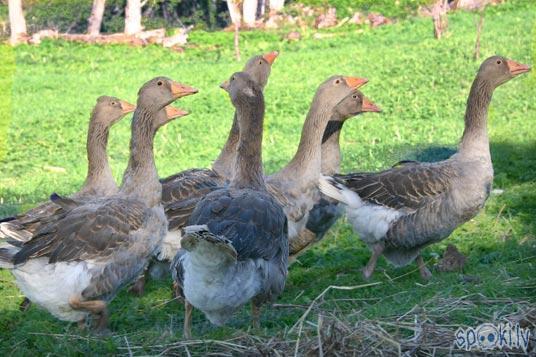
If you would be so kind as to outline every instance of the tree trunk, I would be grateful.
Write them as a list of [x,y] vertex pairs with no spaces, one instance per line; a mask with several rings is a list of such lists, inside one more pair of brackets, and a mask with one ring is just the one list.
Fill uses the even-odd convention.
[[127,3],[125,11],[125,26],[124,30],[125,34],[129,35],[133,35],[138,33],[142,31],[141,20],[141,12],[142,4],[140,0],[127,0]]
[[105,7],[105,0],[93,0],[91,15],[88,21],[88,34],[92,36],[97,36],[100,34],[100,30]]
[[265,14],[266,0],[258,0],[257,13],[257,18],[263,18]]
[[26,41],[27,33],[27,29],[22,7],[22,0],[8,0],[10,28],[11,33],[10,42],[13,45]]
[[269,0],[269,6],[271,11],[275,11],[277,12],[282,10],[284,6],[284,0]]
[[243,3],[243,19],[246,26],[251,28],[255,27],[257,9],[258,1],[256,0],[244,0]]
[[239,1],[235,0],[227,0],[227,3],[231,20],[233,24],[240,24],[241,22],[241,16],[240,5]]

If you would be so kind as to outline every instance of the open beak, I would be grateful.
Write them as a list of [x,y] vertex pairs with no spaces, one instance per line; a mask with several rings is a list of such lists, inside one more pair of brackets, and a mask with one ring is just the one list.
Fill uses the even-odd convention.
[[523,64],[517,62],[512,60],[507,60],[506,62],[509,70],[512,75],[515,76],[524,73],[528,72],[531,70],[530,66]]
[[351,77],[343,77],[346,83],[349,87],[353,89],[357,89],[361,87],[367,83],[368,81],[369,80],[365,78]]
[[120,103],[122,109],[122,113],[125,115],[132,112],[136,109],[136,107],[130,103],[129,103],[125,101],[121,100]]
[[165,109],[168,120],[171,120],[180,117],[185,116],[189,114],[190,113],[182,109],[171,106],[166,106]]
[[220,88],[221,88],[226,91],[230,90],[229,89],[229,84],[230,86],[229,80],[226,80],[220,84]]
[[198,89],[189,86],[176,82],[172,82],[171,86],[171,90],[174,97],[177,98],[185,97],[186,96],[196,94],[198,91]]
[[274,51],[263,55],[263,57],[271,66],[277,57],[278,57],[279,53],[276,51]]
[[366,97],[363,97],[362,111],[365,112],[381,112],[381,109]]

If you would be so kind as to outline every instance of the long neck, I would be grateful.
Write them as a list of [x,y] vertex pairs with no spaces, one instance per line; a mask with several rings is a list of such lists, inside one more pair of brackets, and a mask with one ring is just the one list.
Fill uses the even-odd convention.
[[109,125],[95,120],[91,120],[89,126],[87,140],[87,145],[88,169],[85,182],[78,194],[78,195],[91,194],[110,194],[117,191],[117,186],[112,174],[108,161],[107,152],[107,148],[109,132]]
[[489,146],[489,141],[487,127],[487,116],[489,104],[490,104],[494,88],[485,80],[477,76],[472,85],[468,99],[465,116],[465,129],[459,147],[460,154],[467,156],[481,156],[490,157]]
[[236,156],[236,152],[239,141],[239,133],[240,133],[238,120],[237,116],[237,112],[235,112],[231,129],[229,133],[228,138],[225,144],[218,157],[214,162],[212,166],[213,170],[214,170],[227,179],[231,179],[233,175],[233,169],[235,161]]
[[320,172],[321,166],[321,142],[323,134],[330,116],[330,107],[318,100],[314,100],[309,111],[302,130],[302,133],[298,149],[292,160],[276,175],[283,179],[290,180],[307,181],[316,179]]
[[166,110],[162,109],[155,113],[142,107],[137,109],[134,115],[131,128],[132,134],[130,144],[130,157],[127,168],[123,176],[123,181],[120,189],[120,193],[129,197],[137,199],[143,202],[150,207],[154,206],[160,203],[161,199],[161,186],[156,169],[153,151],[153,145],[156,129],[153,124],[152,115],[166,116],[165,111]]
[[241,105],[237,105],[237,115],[240,126],[240,132],[245,134],[240,136],[236,157],[235,168],[235,172],[230,185],[237,188],[242,188],[265,189],[264,177],[262,163],[262,145],[263,129],[264,101],[261,93],[256,99],[255,104]]
[[330,119],[327,125],[323,135],[321,149],[321,173],[325,175],[332,175],[338,173],[340,169],[341,155],[339,140],[341,131],[345,120],[339,114],[334,114]]

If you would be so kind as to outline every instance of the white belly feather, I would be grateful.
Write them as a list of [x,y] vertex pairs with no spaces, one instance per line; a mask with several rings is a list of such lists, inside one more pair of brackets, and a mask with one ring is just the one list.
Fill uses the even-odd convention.
[[60,320],[69,321],[79,321],[86,317],[87,313],[80,311],[73,310],[69,304],[69,298],[81,294],[84,289],[90,284],[91,276],[90,270],[98,267],[90,263],[77,261],[71,262],[61,262],[52,264],[48,264],[48,258],[32,259],[12,270],[12,272],[16,279],[16,283],[25,296],[35,303],[46,309]]
[[164,260],[170,261],[174,258],[177,253],[181,248],[181,239],[182,237],[181,230],[176,230],[172,231],[168,231],[165,236],[161,244],[156,253],[156,258],[160,261],[166,261]]

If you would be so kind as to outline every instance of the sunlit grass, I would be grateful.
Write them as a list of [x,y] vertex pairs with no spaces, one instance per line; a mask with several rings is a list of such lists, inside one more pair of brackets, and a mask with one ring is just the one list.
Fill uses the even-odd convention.
[[[0,143],[7,142],[7,153],[0,165],[0,214],[12,214],[46,199],[51,192],[71,193],[83,182],[86,166],[84,141],[89,114],[99,94],[115,95],[134,103],[139,85],[157,75],[164,75],[199,88],[200,93],[176,103],[193,114],[163,128],[157,135],[155,151],[159,173],[162,177],[190,167],[208,167],[224,142],[232,117],[232,106],[218,84],[243,65],[233,60],[232,33],[193,34],[194,47],[181,54],[156,47],[139,48],[90,46],[48,41],[38,47],[18,46],[10,97],[9,87],[1,92],[0,112],[11,105],[12,115],[7,136],[2,135]],[[303,121],[316,86],[332,73],[365,76],[371,81],[362,91],[383,109],[382,115],[364,115],[348,121],[342,134],[343,171],[384,169],[400,159],[436,159],[449,150],[429,148],[455,148],[463,129],[463,116],[467,93],[480,62],[473,59],[476,14],[458,13],[449,16],[449,34],[439,42],[433,38],[430,19],[411,19],[373,30],[344,28],[329,32],[332,36],[318,41],[309,36],[297,43],[283,42],[281,33],[245,33],[242,39],[243,57],[269,50],[280,50],[266,92],[266,126],[263,155],[268,173],[277,170],[291,157],[297,145]],[[381,259],[373,281],[382,282],[378,286],[350,291],[331,291],[326,298],[349,298],[354,300],[336,305],[343,310],[357,309],[370,318],[402,314],[433,296],[454,297],[475,294],[536,302],[534,291],[523,287],[534,285],[536,194],[536,107],[535,72],[499,87],[492,101],[489,126],[496,187],[505,191],[499,195],[492,195],[481,214],[455,231],[448,240],[425,249],[424,256],[432,265],[448,243],[453,243],[469,258],[464,274],[479,277],[480,283],[463,283],[459,274],[435,272],[431,282],[424,285],[412,266],[396,270]],[[147,346],[175,341],[182,335],[182,308],[175,302],[163,303],[171,298],[170,281],[149,283],[145,297],[133,298],[123,291],[111,305],[111,329],[120,336],[101,339],[80,337],[76,326],[60,322],[35,306],[25,313],[17,311],[21,296],[8,272],[0,272],[0,350],[14,354],[125,353],[125,333],[131,345]],[[307,305],[329,285],[355,285],[364,283],[359,272],[370,254],[343,219],[321,243],[306,253],[292,266],[281,304]],[[525,63],[534,63],[535,3],[514,2],[487,10],[481,48],[482,58],[498,53]],[[213,328],[199,312],[194,314],[194,335],[204,338],[227,338],[247,329],[249,312],[246,308],[225,328]],[[114,174],[119,180],[128,158],[129,123],[127,119],[112,128],[109,150]],[[298,308],[264,310],[262,335],[275,335],[292,326],[304,311]],[[477,325],[481,319],[506,307],[498,305],[475,306],[466,313],[447,316],[453,324]],[[47,166],[63,167],[65,172],[46,171]],[[2,84],[9,82],[9,76],[1,77]]]

